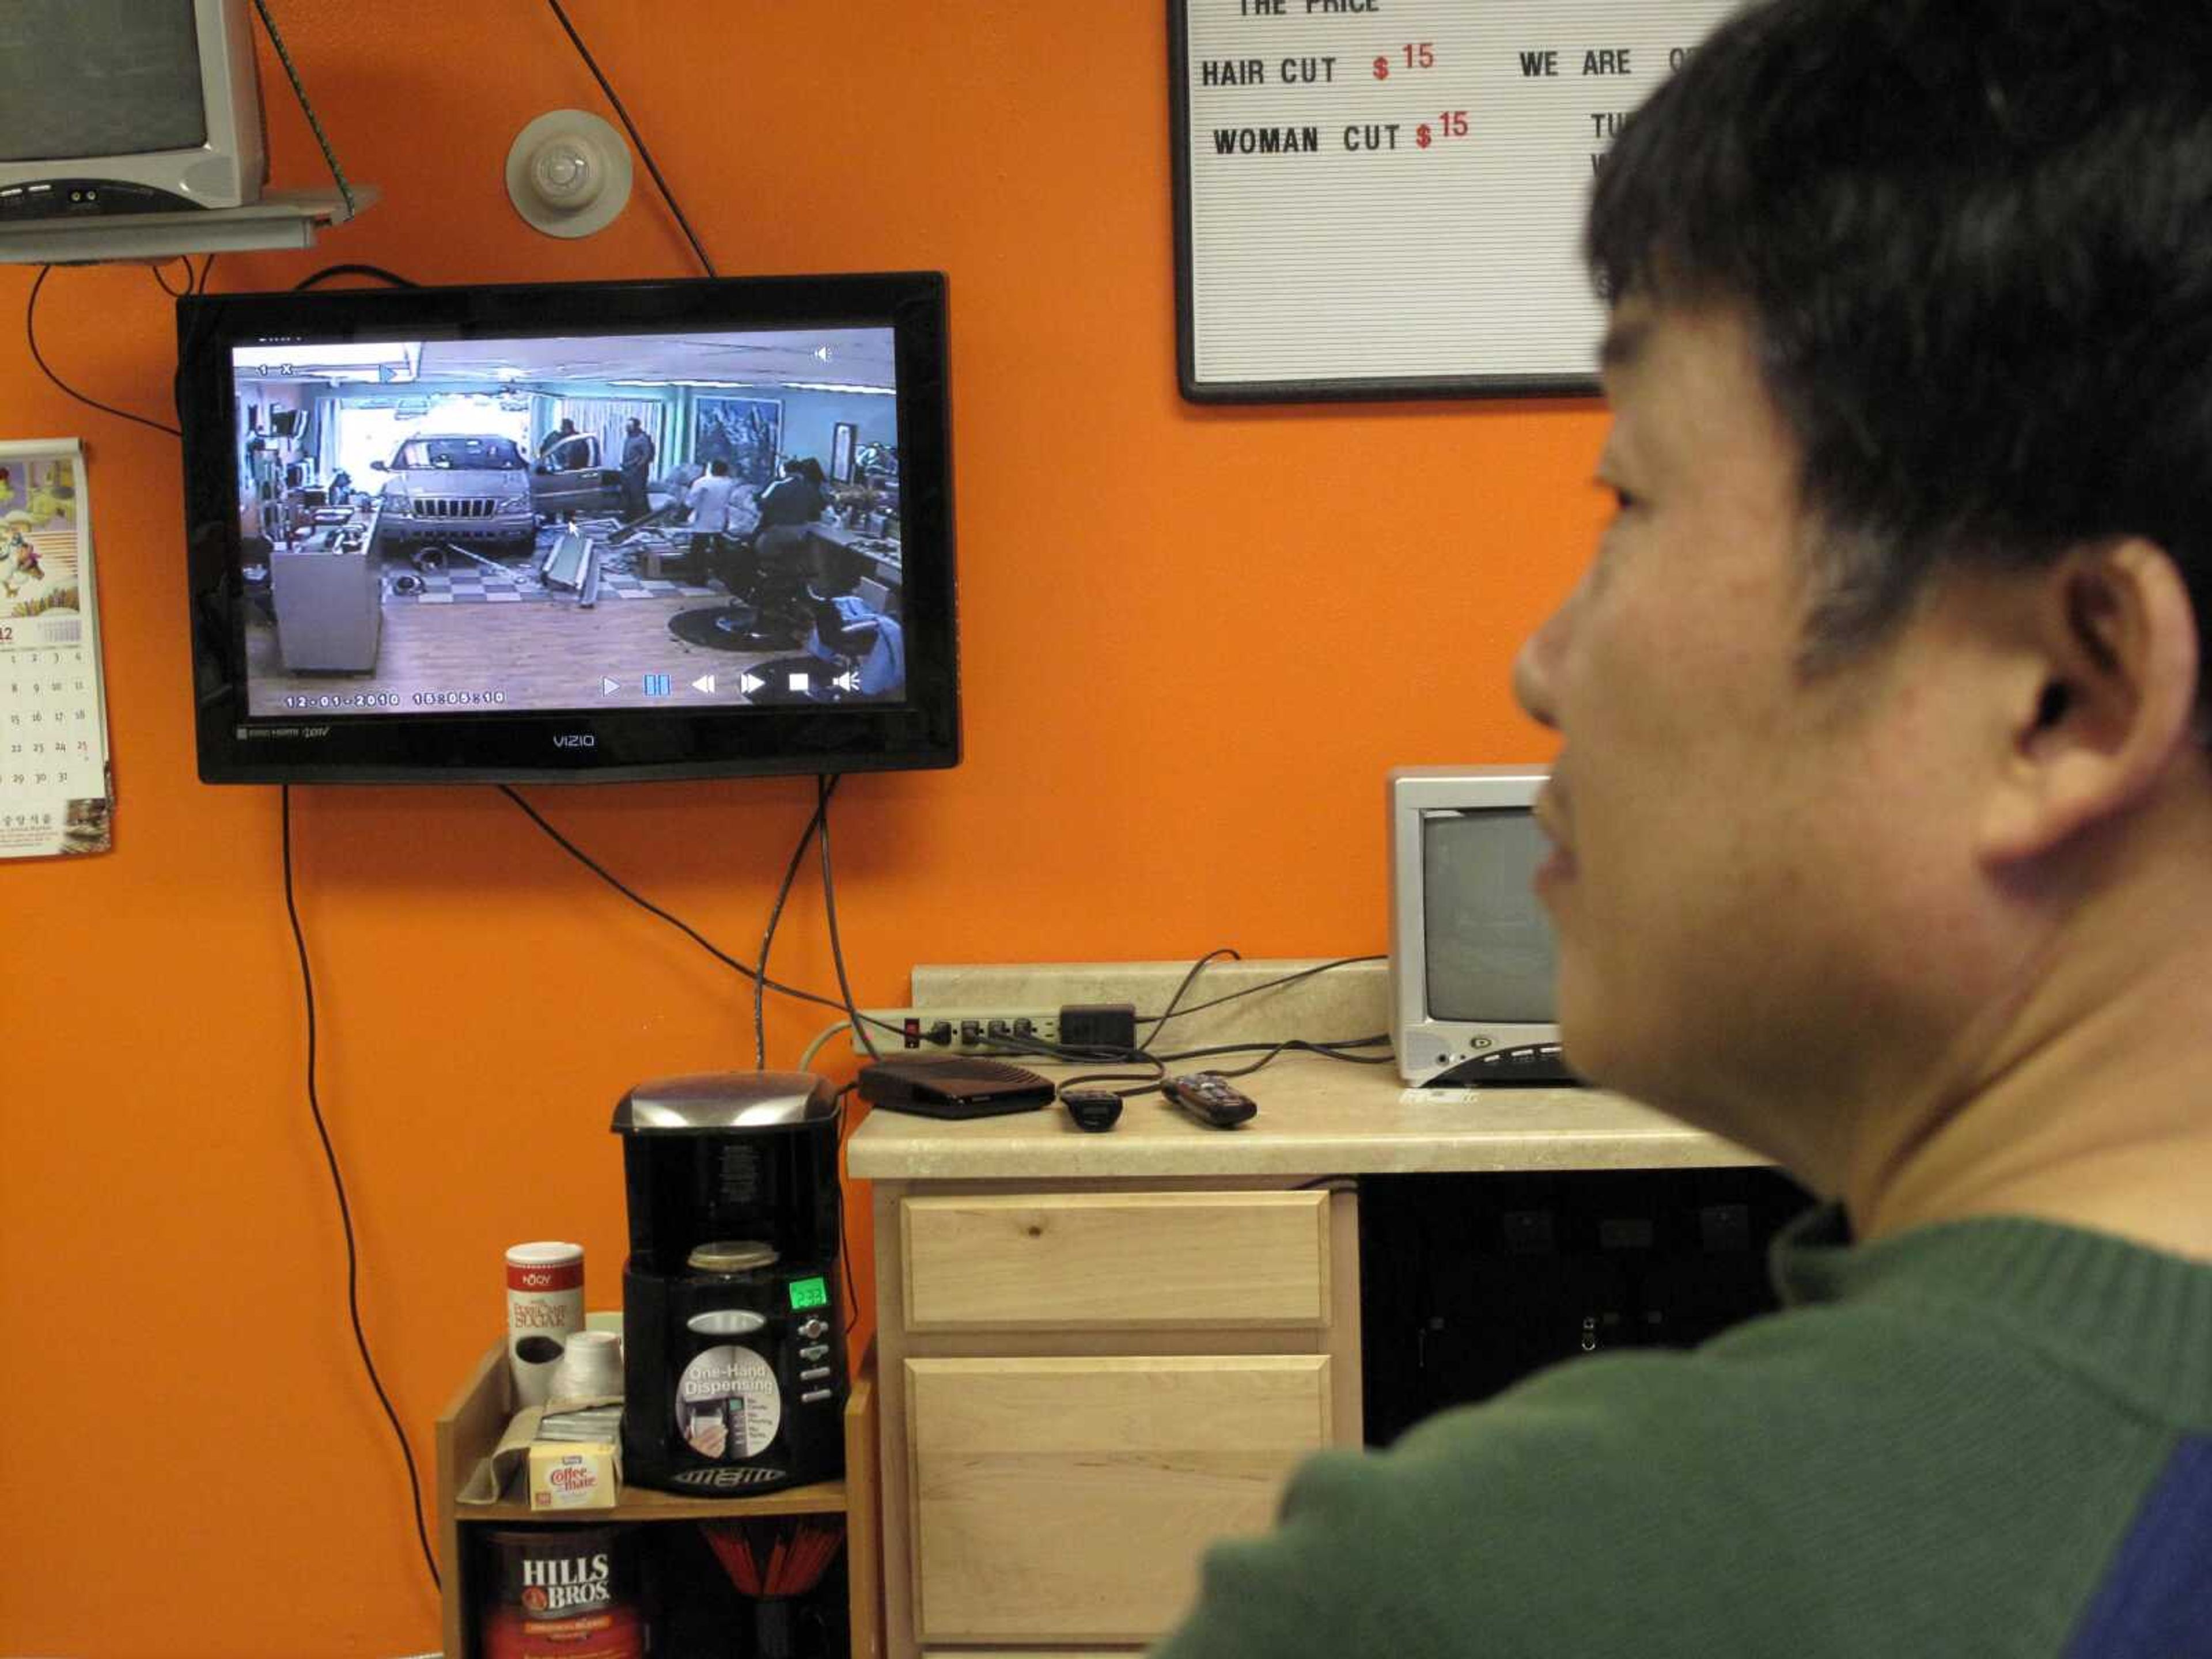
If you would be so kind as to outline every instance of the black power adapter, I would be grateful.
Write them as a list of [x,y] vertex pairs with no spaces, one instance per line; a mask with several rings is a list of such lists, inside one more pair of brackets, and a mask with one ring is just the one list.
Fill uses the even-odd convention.
[[1136,1047],[1136,1015],[1133,1003],[1066,1005],[1060,1009],[1058,1042],[1062,1048],[1133,1049]]

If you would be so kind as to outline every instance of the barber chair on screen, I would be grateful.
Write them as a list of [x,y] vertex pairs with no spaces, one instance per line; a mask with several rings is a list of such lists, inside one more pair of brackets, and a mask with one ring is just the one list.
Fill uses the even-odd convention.
[[678,613],[669,622],[672,634],[689,643],[734,652],[763,653],[771,658],[745,671],[742,684],[754,703],[897,699],[906,691],[903,635],[899,621],[882,608],[884,595],[872,583],[861,582],[848,562],[831,557],[804,530],[778,526],[739,545],[721,574],[732,592],[729,602]]

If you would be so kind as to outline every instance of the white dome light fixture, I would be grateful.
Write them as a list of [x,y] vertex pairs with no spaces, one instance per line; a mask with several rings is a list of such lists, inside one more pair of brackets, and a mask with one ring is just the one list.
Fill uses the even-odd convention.
[[507,190],[517,212],[535,228],[556,238],[578,238],[594,234],[613,221],[627,204],[632,187],[632,161],[623,138],[608,122],[587,112],[566,109],[546,112],[526,125],[515,138],[506,163]]

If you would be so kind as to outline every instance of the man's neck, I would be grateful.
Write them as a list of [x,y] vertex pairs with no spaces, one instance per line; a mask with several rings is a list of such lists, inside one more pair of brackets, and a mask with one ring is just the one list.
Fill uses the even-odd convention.
[[1950,1106],[1920,1104],[1869,1123],[1853,1147],[1841,1189],[1858,1236],[1870,1239],[1929,1223],[1997,1214],[2029,1216],[2113,1234],[2173,1255],[2212,1263],[2212,946],[2187,919],[2206,913],[2176,895],[2137,895],[2133,918],[2108,912],[2100,918],[2101,948],[2075,939],[2044,957],[2007,1018],[2003,1037],[1983,1051],[1991,1058],[1970,1084],[1945,1090]]

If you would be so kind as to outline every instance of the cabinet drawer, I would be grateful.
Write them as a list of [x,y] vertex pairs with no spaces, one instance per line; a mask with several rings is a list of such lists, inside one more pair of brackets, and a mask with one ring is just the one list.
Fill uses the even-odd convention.
[[1079,1194],[910,1198],[900,1205],[905,1328],[915,1332],[1032,1329],[1325,1328],[1329,1317],[1328,1194],[1316,1192]]
[[1272,1523],[1289,1470],[1329,1439],[1329,1361],[1327,1355],[911,1359],[905,1363],[915,1634],[923,1644],[1143,1644],[1170,1630],[1194,1598],[1201,1551],[1216,1538],[1263,1531]]

